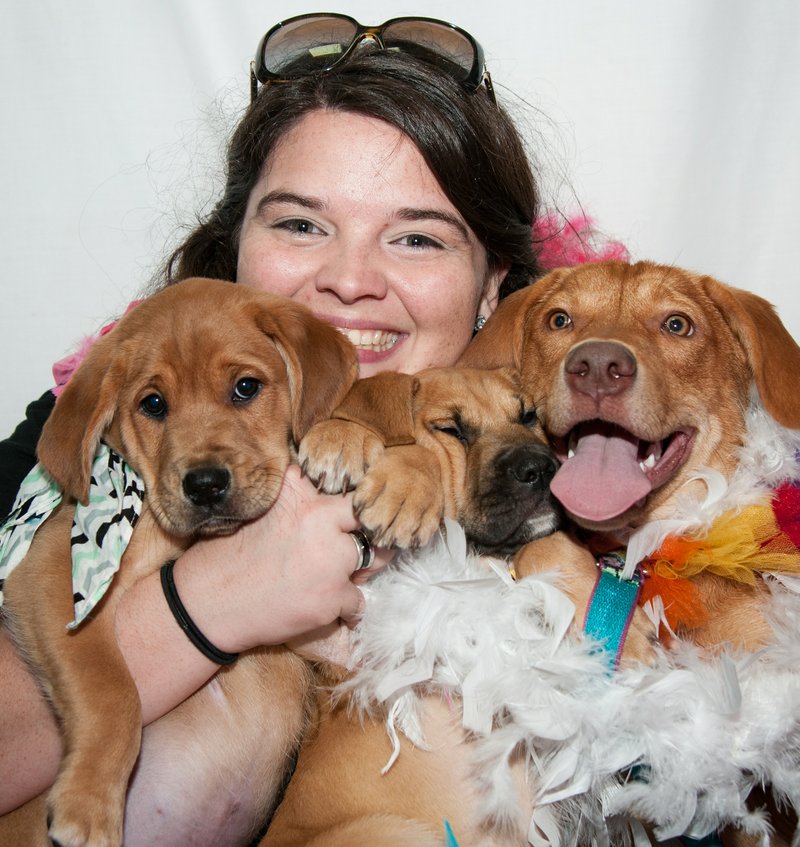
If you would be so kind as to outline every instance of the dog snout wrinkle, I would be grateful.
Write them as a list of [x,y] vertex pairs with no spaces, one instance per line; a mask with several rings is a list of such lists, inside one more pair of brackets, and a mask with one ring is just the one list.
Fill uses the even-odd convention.
[[187,472],[183,481],[183,490],[187,497],[195,506],[208,507],[216,505],[223,501],[227,495],[230,486],[231,478],[230,472],[226,469],[221,467],[200,467]]
[[636,359],[628,349],[617,342],[603,341],[587,341],[575,347],[568,355],[565,361],[567,381],[571,388],[596,400],[606,396],[619,394],[629,389],[635,380],[637,369]]

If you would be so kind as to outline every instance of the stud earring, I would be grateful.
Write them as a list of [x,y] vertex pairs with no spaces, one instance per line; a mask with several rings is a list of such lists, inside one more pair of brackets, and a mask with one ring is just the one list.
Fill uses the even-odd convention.
[[474,327],[474,332],[478,332],[485,326],[487,319],[484,315],[478,315],[475,322]]

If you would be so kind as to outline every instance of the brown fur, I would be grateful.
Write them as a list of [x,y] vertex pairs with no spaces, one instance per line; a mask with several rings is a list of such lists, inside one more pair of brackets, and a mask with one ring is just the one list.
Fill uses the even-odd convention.
[[[411,376],[387,373],[359,381],[330,419],[315,426],[301,443],[300,459],[309,474],[331,492],[355,485],[355,505],[363,525],[374,533],[379,543],[409,546],[425,543],[439,526],[443,515],[460,520],[470,541],[485,553],[504,554],[555,528],[560,516],[546,488],[555,467],[525,392],[520,391],[516,374],[509,369],[481,370],[442,367]],[[402,754],[386,776],[378,775],[390,752],[384,725],[379,718],[354,719],[345,702],[332,702],[326,687],[318,692],[319,719],[301,748],[297,768],[262,844],[298,847],[345,845],[441,845],[444,840],[443,819],[450,819],[463,847],[525,843],[489,834],[475,815],[476,799],[470,778],[469,749],[455,711],[434,697],[425,702],[426,734],[434,752],[419,750],[402,738]],[[325,663],[320,670],[320,679],[329,685],[343,678],[343,671]]]
[[[357,367],[353,348],[338,332],[314,318],[305,308],[284,299],[236,285],[210,280],[189,280],[167,289],[138,305],[111,333],[97,341],[66,387],[46,425],[39,446],[39,459],[66,494],[62,505],[38,532],[27,556],[5,583],[6,609],[14,635],[32,665],[63,726],[65,756],[47,802],[51,837],[64,845],[116,845],[122,842],[123,813],[129,778],[140,749],[141,721],[138,694],[114,638],[114,609],[125,590],[187,547],[197,536],[229,533],[266,512],[275,501],[296,443],[312,425],[330,413],[353,382]],[[113,585],[90,618],[72,632],[65,625],[73,618],[69,535],[74,502],[87,500],[91,464],[100,439],[122,455],[145,481],[144,509]],[[268,687],[284,695],[285,702],[266,694],[274,713],[273,774],[262,773],[265,805],[280,783],[286,756],[303,725],[306,672],[303,663],[282,651],[255,650],[221,673],[216,684],[235,692],[233,712],[245,720]],[[0,820],[0,842],[30,846],[45,839],[44,803],[42,798]],[[184,492],[187,481],[198,468],[222,468],[231,475],[227,492],[213,503],[196,503]],[[194,725],[191,735],[202,735],[211,705],[201,692],[169,718]],[[165,399],[168,413],[161,419],[142,412],[142,400],[155,393]],[[262,388],[250,399],[234,401],[236,386],[242,378],[257,379]],[[213,751],[216,736],[209,731],[206,746]]]
[[[795,387],[800,367],[800,350],[769,303],[754,294],[726,286],[713,278],[646,262],[631,265],[609,262],[558,270],[505,300],[463,357],[463,362],[477,366],[513,365],[520,370],[523,387],[530,392],[546,434],[563,459],[567,435],[579,422],[595,418],[612,422],[648,441],[657,441],[682,427],[697,431],[689,454],[663,484],[621,516],[600,523],[576,521],[588,530],[624,540],[626,531],[654,519],[670,517],[675,493],[688,491],[687,479],[697,467],[713,468],[728,477],[734,469],[745,432],[744,412],[750,401],[751,386],[755,386],[767,412],[783,426],[800,429],[800,400]],[[710,650],[724,643],[755,651],[771,636],[762,612],[765,589],[760,583],[753,587],[703,573],[694,579],[710,616],[707,623],[681,635]],[[572,539],[551,537],[522,549],[515,561],[520,576],[548,568],[556,561],[565,574],[563,589],[575,601],[581,625],[595,580],[594,557]],[[637,372],[627,389],[607,393],[582,390],[565,365],[572,351],[588,341],[619,345],[634,357]],[[634,615],[633,637],[626,642],[623,661],[648,658],[647,623],[640,610]],[[688,318],[694,329],[688,336],[670,334],[664,324],[673,314]],[[568,327],[558,328],[554,315],[569,315]],[[727,843],[738,843],[741,833],[728,833]]]
[[[669,516],[673,496],[692,468],[703,465],[728,474],[734,469],[751,388],[754,383],[768,412],[783,425],[800,428],[800,402],[792,387],[800,370],[800,351],[768,304],[759,297],[678,269],[649,264],[606,263],[556,271],[504,301],[459,363],[471,368],[515,367],[521,372],[522,395],[532,402],[548,436],[559,451],[569,430],[582,419],[604,417],[648,440],[662,439],[679,426],[696,429],[691,452],[663,485],[617,520],[590,524],[589,529],[613,537],[654,518]],[[461,845],[527,844],[524,825],[515,833],[491,833],[476,819],[474,787],[470,777],[469,746],[460,728],[457,712],[431,696],[425,701],[426,736],[433,741],[431,752],[416,749],[403,737],[398,761],[384,777],[377,774],[390,752],[381,718],[354,719],[344,704],[333,705],[321,696],[321,719],[312,737],[301,749],[297,770],[263,845],[273,847],[393,844],[418,845],[443,843],[443,820],[450,820]],[[754,650],[769,636],[761,611],[762,591],[710,576],[697,580],[712,619],[691,636],[710,647],[727,641]],[[562,363],[572,348],[583,340],[609,340],[622,345],[637,359],[637,377],[629,391],[610,395],[594,405],[568,387]],[[323,460],[318,467],[342,481],[369,479],[359,461],[374,462],[399,445],[430,438],[429,427],[415,434],[408,425],[408,409],[391,401],[373,408],[378,419],[388,413],[392,423],[376,426],[351,448],[343,472],[335,467],[344,432],[336,422],[323,424],[332,437],[313,446]],[[564,571],[563,589],[575,599],[580,626],[596,576],[595,558],[582,543],[560,531],[524,546],[514,561],[520,576],[556,565]],[[630,629],[624,661],[649,658],[652,627],[638,611]],[[424,476],[415,471],[399,481],[396,469],[383,479],[400,487],[391,497],[396,504],[416,500]],[[686,339],[666,334],[664,322],[674,313],[690,317],[696,331]],[[561,310],[571,316],[570,330],[555,331],[548,319]],[[529,808],[529,794],[520,781],[518,789],[523,821]],[[740,843],[740,833],[725,833],[726,844]],[[452,507],[453,491],[445,488],[446,511]],[[462,498],[468,476],[461,472]],[[352,417],[364,425],[361,410]],[[351,419],[345,410],[333,416]],[[385,526],[384,516],[374,524]]]

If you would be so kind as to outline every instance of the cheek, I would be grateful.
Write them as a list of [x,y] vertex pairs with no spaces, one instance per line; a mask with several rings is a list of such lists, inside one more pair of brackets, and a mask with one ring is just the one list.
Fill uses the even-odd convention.
[[291,297],[296,294],[307,275],[294,256],[291,261],[281,250],[265,244],[254,238],[244,238],[240,241],[237,268],[237,283],[272,293]]

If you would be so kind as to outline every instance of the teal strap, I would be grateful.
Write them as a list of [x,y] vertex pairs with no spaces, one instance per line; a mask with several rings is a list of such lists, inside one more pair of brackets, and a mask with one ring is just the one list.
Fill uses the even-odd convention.
[[593,593],[590,599],[584,629],[585,633],[603,644],[613,668],[617,668],[627,632],[641,589],[642,577],[637,571],[631,579],[621,579],[625,563],[623,557],[617,554],[608,554],[598,558],[598,577]]
[[455,837],[449,822],[445,820],[445,847],[459,847],[458,843]]

